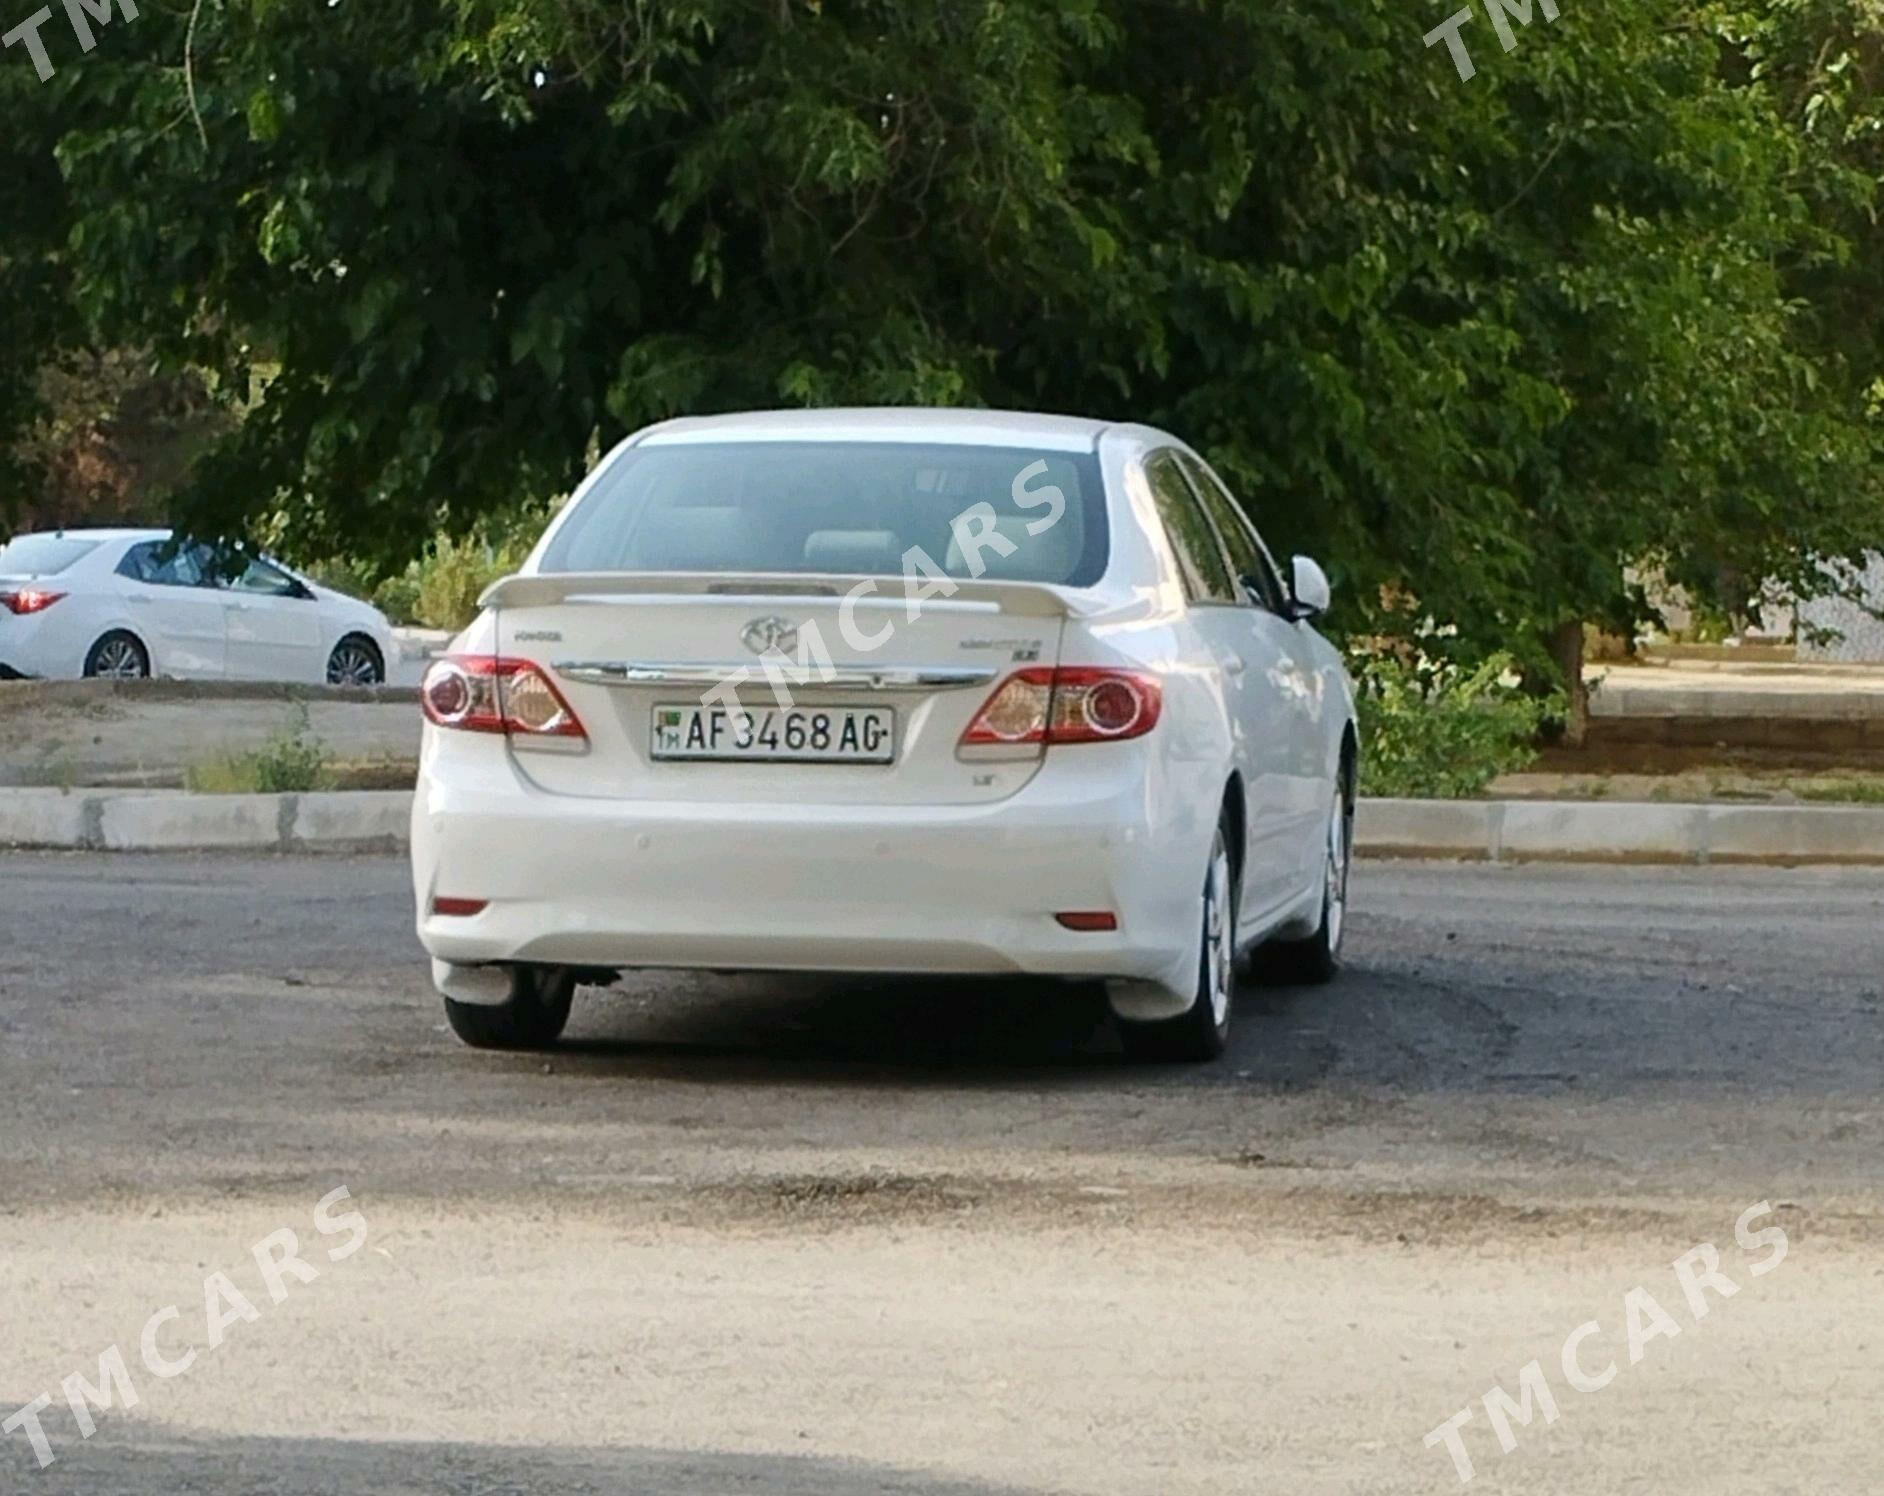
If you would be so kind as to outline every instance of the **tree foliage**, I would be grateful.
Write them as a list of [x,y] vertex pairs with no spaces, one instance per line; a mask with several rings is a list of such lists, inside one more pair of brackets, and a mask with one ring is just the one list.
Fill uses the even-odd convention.
[[187,475],[195,456],[239,419],[230,402],[218,399],[193,370],[161,372],[131,349],[73,349],[39,369],[35,391],[40,416],[16,437],[16,456],[42,476],[39,499],[20,505],[20,524],[45,528],[132,522],[150,507],[151,497],[173,491]]
[[1877,477],[1879,20],[1871,0],[1754,0],[1645,6],[1637,0],[1568,0],[1503,53],[1480,16],[1469,83],[1421,34],[1452,8],[1381,0],[952,0],[380,0],[207,0],[186,49],[187,12],[147,7],[82,57],[68,41],[47,84],[11,52],[0,70],[0,301],[14,335],[0,351],[0,428],[31,416],[29,371],[73,346],[139,346],[239,390],[265,365],[263,396],[175,500],[198,528],[241,529],[286,506],[302,545],[404,564],[432,537],[570,486],[594,446],[668,414],[783,404],[938,402],[1072,411],[1165,424],[1208,450],[1275,543],[1330,559],[1347,629],[1390,634],[1445,624],[1460,653],[1520,649],[1567,620],[1640,621],[1647,602],[1624,582],[1624,563],[1657,563],[1707,597],[1757,576],[1811,582],[1816,557],[1854,553],[1884,533]]

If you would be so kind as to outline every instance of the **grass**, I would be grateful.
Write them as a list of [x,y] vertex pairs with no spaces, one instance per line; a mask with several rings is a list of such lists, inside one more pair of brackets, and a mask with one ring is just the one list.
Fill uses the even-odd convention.
[[282,731],[257,751],[228,755],[188,766],[185,772],[185,789],[202,794],[230,794],[307,792],[331,788],[336,780],[321,742],[309,735],[309,718],[306,703],[297,703]]
[[285,765],[261,752],[233,755],[187,766],[185,773],[185,789],[198,794],[239,794],[309,792],[333,787],[332,779],[323,766]]
[[1826,781],[1800,784],[1795,791],[1801,798],[1810,801],[1867,804],[1884,804],[1884,779]]

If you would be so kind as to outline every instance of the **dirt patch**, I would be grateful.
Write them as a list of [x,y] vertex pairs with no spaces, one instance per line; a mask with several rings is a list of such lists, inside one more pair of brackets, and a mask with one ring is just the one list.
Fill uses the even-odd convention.
[[780,1214],[832,1224],[876,1224],[895,1219],[921,1219],[972,1211],[987,1201],[993,1182],[973,1183],[950,1175],[930,1176],[891,1172],[873,1172],[861,1174],[799,1174],[743,1181],[706,1192],[738,1213]]
[[284,733],[298,733],[304,712],[306,734],[339,772],[343,789],[409,788],[415,774],[421,720],[413,692],[395,689],[336,688],[245,683],[195,683],[158,680],[0,683],[0,786],[177,788],[183,786],[191,768],[258,750]]
[[1807,804],[1811,803],[1884,804],[1884,765],[1853,764],[1828,754],[1829,764],[1803,763],[1744,752],[1707,755],[1697,750],[1669,753],[1665,759],[1653,749],[1633,754],[1613,751],[1591,754],[1552,748],[1525,772],[1499,777],[1486,791],[1490,797],[1508,799],[1612,800],[1622,802]]

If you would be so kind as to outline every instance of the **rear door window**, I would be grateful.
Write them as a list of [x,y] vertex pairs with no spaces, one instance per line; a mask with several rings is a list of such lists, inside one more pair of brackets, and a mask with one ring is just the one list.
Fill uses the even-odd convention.
[[1184,466],[1218,531],[1237,577],[1249,583],[1261,604],[1271,612],[1282,614],[1286,610],[1280,580],[1268,551],[1247,515],[1210,468],[1199,461],[1187,460]]
[[1239,601],[1238,592],[1210,522],[1181,467],[1175,450],[1154,452],[1145,462],[1145,473],[1168,538],[1176,556],[1187,595],[1194,602],[1233,604]]
[[134,546],[126,554],[117,569],[119,575],[150,585],[195,587],[203,584],[205,573],[203,547],[168,541],[153,541]]

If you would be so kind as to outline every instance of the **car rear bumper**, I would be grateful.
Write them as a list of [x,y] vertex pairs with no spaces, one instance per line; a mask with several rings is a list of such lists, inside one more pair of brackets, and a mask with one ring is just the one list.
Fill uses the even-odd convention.
[[[414,809],[412,840],[419,937],[428,954],[452,967],[527,961],[594,966],[925,973],[1013,973],[1148,981],[1187,996],[1195,989],[1202,873],[1210,832],[1159,814],[1142,774],[1095,773],[1090,760],[1046,767],[1020,792],[995,804],[941,807],[640,802],[549,795],[523,782],[507,763],[466,778],[422,772]],[[1068,911],[1111,911],[1119,922],[1114,932],[1076,932],[1054,918]],[[438,896],[489,901],[471,916],[435,914],[432,901]]]
[[92,644],[106,632],[126,626],[116,613],[99,609],[93,596],[75,584],[48,578],[46,585],[67,594],[47,609],[19,616],[0,608],[0,664],[22,679],[74,679],[82,676],[85,661]]
[[[36,679],[58,674],[57,630],[48,627],[49,610],[44,614],[13,616],[0,608],[0,679]],[[76,676],[80,671],[75,667],[69,672]]]

